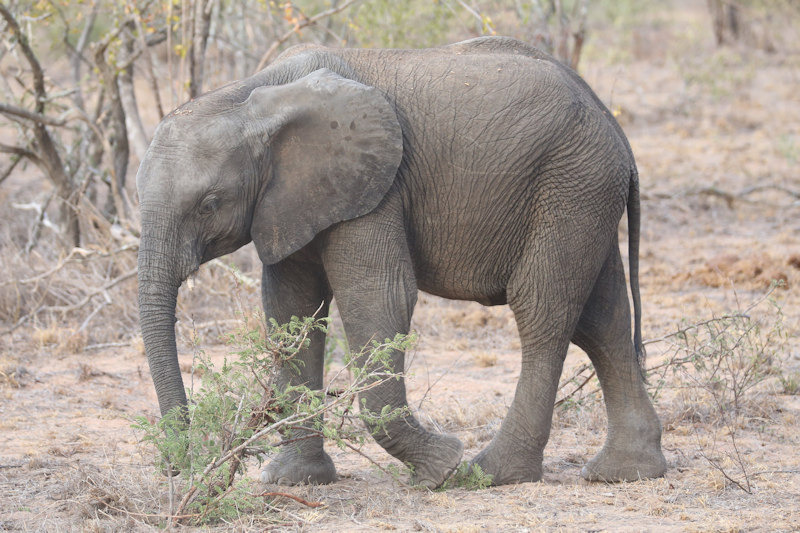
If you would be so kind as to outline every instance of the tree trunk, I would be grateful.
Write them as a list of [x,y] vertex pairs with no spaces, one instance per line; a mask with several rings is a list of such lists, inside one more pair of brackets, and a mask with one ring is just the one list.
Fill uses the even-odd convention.
[[[136,156],[141,162],[149,142],[140,116],[133,83],[133,74],[134,66],[131,61],[128,66],[121,71],[118,77],[120,101],[126,121],[126,128],[130,138],[130,142],[133,147]],[[129,21],[127,30],[122,33],[123,49],[122,62],[129,62],[134,52],[134,39],[132,33],[134,29],[134,23]],[[146,49],[143,53],[147,53]]]
[[206,49],[210,28],[210,22],[214,4],[214,0],[195,0],[193,8],[192,19],[193,23],[192,30],[192,40],[189,52],[189,60],[190,76],[189,87],[190,97],[194,98],[202,94],[202,87],[204,75],[204,68]]
[[108,43],[106,42],[95,50],[95,63],[101,75],[105,92],[108,97],[109,113],[108,118],[111,131],[109,141],[111,149],[112,165],[113,172],[111,178],[110,191],[106,207],[106,213],[109,218],[117,217],[121,219],[126,219],[125,206],[122,193],[125,186],[129,154],[128,134],[126,124],[126,117],[121,98],[119,83],[119,75],[116,71],[107,61],[106,54]]
[[712,20],[713,29],[717,45],[721,46],[738,41],[741,35],[741,19],[738,5],[734,2],[730,0],[708,0],[708,6]]

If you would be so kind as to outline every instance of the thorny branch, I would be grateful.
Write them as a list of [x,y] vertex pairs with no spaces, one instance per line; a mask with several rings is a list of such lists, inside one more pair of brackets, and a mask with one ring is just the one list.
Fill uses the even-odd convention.
[[[647,345],[668,340],[668,339],[680,336],[690,331],[695,330],[707,325],[728,320],[742,318],[746,319],[750,317],[743,313],[737,313],[735,314],[727,314],[719,317],[715,317],[707,320],[700,321],[657,338],[644,340],[642,344]],[[668,362],[649,368],[647,372],[661,368],[666,365],[671,364]]]
[[[689,332],[711,324],[719,323],[739,319],[749,319],[751,311],[769,298],[778,286],[775,285],[739,313],[731,313],[709,319],[696,322],[657,338],[643,340],[644,345],[667,341],[672,338],[679,337]],[[695,353],[682,356],[675,354],[667,360],[648,368],[646,373],[652,373],[661,369],[663,378],[665,373],[672,368],[691,363],[695,357]],[[588,376],[573,390],[555,403],[556,407],[575,397],[596,374],[593,369]],[[571,377],[563,381],[558,389],[560,391],[592,367],[591,363],[586,363],[577,368]],[[601,388],[596,388],[584,394],[584,397],[590,397],[601,392]]]

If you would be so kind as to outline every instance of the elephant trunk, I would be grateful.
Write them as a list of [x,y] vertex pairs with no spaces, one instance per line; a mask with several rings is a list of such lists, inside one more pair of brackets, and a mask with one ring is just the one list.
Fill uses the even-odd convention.
[[186,405],[186,397],[178,361],[175,332],[175,314],[178,290],[185,276],[180,273],[179,262],[175,256],[178,252],[175,243],[175,226],[161,222],[158,216],[148,216],[142,212],[142,235],[138,259],[138,294],[141,331],[151,374],[157,394],[160,410],[163,416],[172,408]]

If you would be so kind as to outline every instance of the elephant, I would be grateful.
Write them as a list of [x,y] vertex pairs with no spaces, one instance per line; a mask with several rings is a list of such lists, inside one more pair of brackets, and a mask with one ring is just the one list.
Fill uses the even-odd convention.
[[[407,333],[419,290],[445,298],[511,307],[519,332],[522,362],[513,402],[490,444],[472,459],[498,485],[540,480],[559,379],[570,341],[585,351],[596,369],[608,415],[607,443],[580,471],[585,479],[612,482],[663,476],[667,466],[661,450],[661,425],[644,386],[638,263],[640,213],[638,173],[629,142],[610,112],[578,74],[542,51],[509,37],[482,37],[432,49],[337,49],[305,44],[288,49],[270,66],[246,79],[225,85],[180,106],[160,122],[136,176],[142,226],[138,263],[140,327],[161,413],[187,404],[177,357],[174,325],[178,288],[203,263],[253,242],[262,263],[262,298],[265,315],[285,324],[293,316],[327,315],[334,297],[353,353],[375,340]],[[463,445],[457,437],[425,429],[410,410],[373,436],[389,454],[411,467],[412,482],[430,488],[441,486],[462,461]],[[265,483],[322,484],[336,481],[336,469],[320,437],[309,436],[282,448],[261,473]],[[302,365],[281,371],[282,382],[322,389],[325,334],[317,331],[301,355]],[[359,402],[373,412],[407,406],[405,382],[398,378],[363,392]],[[628,220],[630,305],[617,228],[626,210]],[[394,370],[404,371],[404,352],[392,354]]]

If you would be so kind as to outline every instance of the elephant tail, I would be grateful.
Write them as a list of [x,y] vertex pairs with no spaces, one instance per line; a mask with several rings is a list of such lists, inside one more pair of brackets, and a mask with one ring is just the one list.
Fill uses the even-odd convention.
[[645,371],[646,353],[642,339],[641,324],[642,320],[641,301],[639,286],[639,255],[640,233],[640,199],[638,173],[635,168],[632,173],[629,185],[629,193],[627,202],[628,230],[629,273],[634,315],[634,336],[633,340],[637,359],[643,379],[645,379]]

